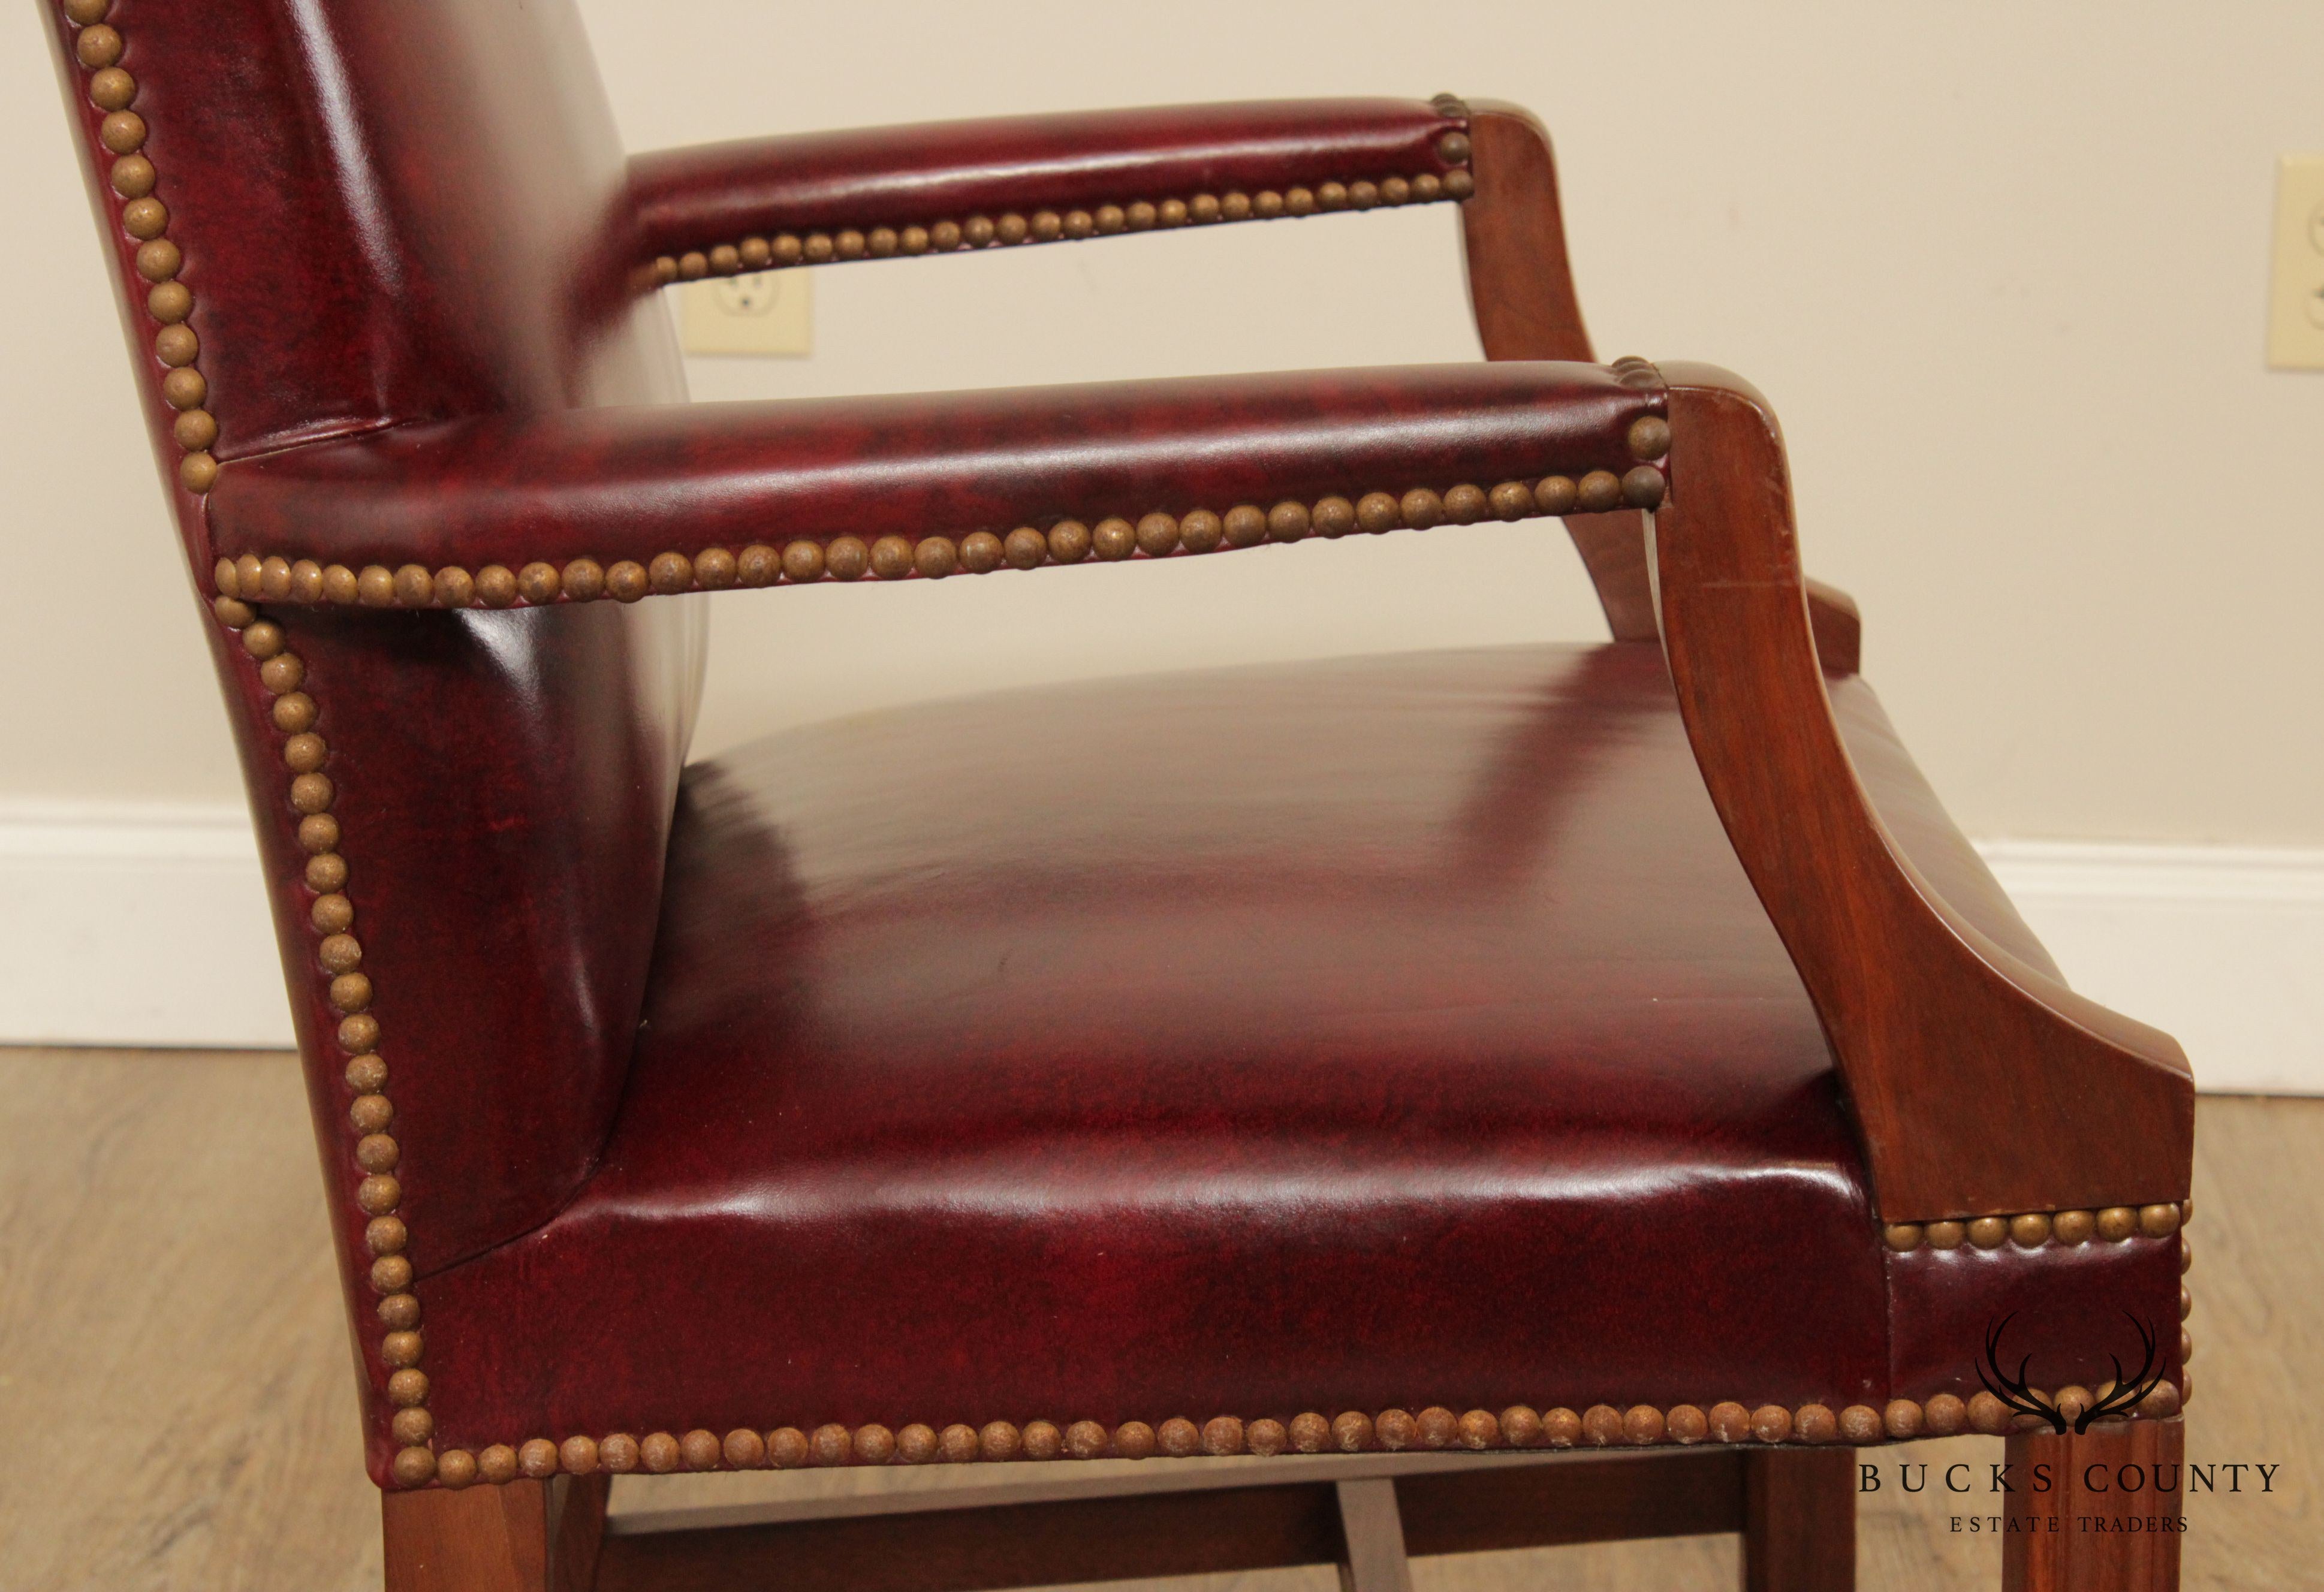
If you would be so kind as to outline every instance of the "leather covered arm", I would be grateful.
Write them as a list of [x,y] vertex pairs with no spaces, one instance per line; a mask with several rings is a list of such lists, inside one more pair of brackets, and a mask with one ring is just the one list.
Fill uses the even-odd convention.
[[1446,522],[1559,513],[1581,502],[1650,504],[1662,497],[1663,401],[1650,367],[1504,363],[1076,386],[979,393],[594,410],[405,427],[227,463],[206,501],[221,594],[230,600],[359,603],[375,606],[501,606],[872,575],[890,578],[1167,554]]
[[1467,106],[1447,95],[1432,101],[1373,98],[1258,102],[990,119],[772,137],[644,153],[631,160],[631,192],[642,258],[666,281],[798,263],[930,252],[1467,197],[1471,190]]

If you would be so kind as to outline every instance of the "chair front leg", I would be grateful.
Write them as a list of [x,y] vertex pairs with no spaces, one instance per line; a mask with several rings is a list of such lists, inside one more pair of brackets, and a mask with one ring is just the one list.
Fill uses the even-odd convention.
[[2177,1592],[2180,1583],[2184,1454],[2182,1418],[2102,1422],[2082,1434],[2043,1432],[2012,1435],[2006,1442],[2010,1498],[2004,1541],[2003,1592]]
[[1853,1448],[1757,1449],[1746,1453],[1742,1585],[1747,1592],[1852,1592],[1855,1586],[1855,1504],[1856,1451]]
[[587,1592],[593,1582],[609,1490],[609,1477],[599,1475],[475,1486],[461,1491],[430,1488],[382,1495],[386,1592]]

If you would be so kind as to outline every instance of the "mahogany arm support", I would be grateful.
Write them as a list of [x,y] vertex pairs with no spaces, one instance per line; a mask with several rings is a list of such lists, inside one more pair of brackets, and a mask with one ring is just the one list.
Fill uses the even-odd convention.
[[1955,912],[1912,864],[1870,804],[1840,738],[1821,678],[1797,548],[1785,456],[1773,410],[1749,385],[1711,366],[1665,365],[1672,435],[1668,498],[1651,520],[1661,633],[1691,742],[1721,819],[1822,1020],[1866,1146],[1877,1208],[1888,1222],[2164,1202],[2185,1198],[2191,1172],[2193,1088],[2184,1054],[2171,1038],[2089,1002],[1992,942]]
[[[1551,141],[1544,124],[1519,106],[1479,99],[1469,104],[1475,192],[1462,207],[1463,249],[1474,317],[1488,360],[1596,361],[1572,279]],[[1646,561],[1644,516],[1634,509],[1608,513],[1567,516],[1566,526],[1593,583],[1611,631],[1617,640],[1652,640],[1659,634]],[[1809,598],[1823,665],[1831,674],[1852,675],[1859,666],[1860,624],[1856,605],[1844,592],[1811,581]]]
[[[358,602],[377,606],[492,606],[731,586],[871,572],[890,577],[1165,553],[1546,511],[1581,490],[1661,496],[1660,471],[1632,456],[1632,429],[1663,408],[1646,367],[1476,363],[911,396],[607,409],[407,426],[227,463],[206,501],[221,594],[232,600]],[[1660,452],[1660,420],[1640,431]]]
[[[630,197],[644,262],[669,262],[664,279],[789,263],[1071,237],[1215,220],[1252,219],[1394,201],[1379,190],[1392,178],[1402,198],[1459,198],[1469,192],[1467,112],[1457,99],[1430,101],[1377,98],[1270,101],[1024,116],[787,135],[642,153],[630,161]],[[946,239],[904,241],[906,228],[927,232],[950,225]]]

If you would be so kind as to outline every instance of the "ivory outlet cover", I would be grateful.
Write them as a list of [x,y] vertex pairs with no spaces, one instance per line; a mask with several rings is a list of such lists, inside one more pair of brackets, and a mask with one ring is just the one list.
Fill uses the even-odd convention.
[[2268,365],[2277,369],[2324,370],[2324,155],[2285,155],[2279,164],[2268,340]]
[[803,270],[757,272],[680,284],[678,289],[680,343],[687,354],[805,357],[811,354],[811,274]]

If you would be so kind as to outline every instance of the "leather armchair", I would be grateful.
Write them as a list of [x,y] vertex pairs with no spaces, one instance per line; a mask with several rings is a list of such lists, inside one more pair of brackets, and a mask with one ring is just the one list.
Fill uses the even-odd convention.
[[[1157,1512],[1048,1532],[974,1585],[1296,1560],[1302,1487],[1332,1477],[1345,1520],[1315,1538],[1364,1585],[1380,1514],[1440,1547],[1652,1531],[1743,1528],[1755,1586],[1844,1585],[1849,1448],[1975,1429],[2055,1457],[2176,1454],[2192,1085],[2172,1042],[2075,997],[1922,781],[1859,676],[1854,605],[1803,577],[1773,410],[1744,382],[1704,366],[1595,361],[1572,294],[1546,136],[1523,112],[1454,100],[1277,102],[787,137],[624,158],[563,5],[53,0],[63,75],[250,783],[355,1324],[392,1586],[640,1584],[654,1565],[795,1551],[779,1529],[714,1551],[696,1530],[602,1535],[606,1478],[696,1469],[1247,1454],[1280,1457],[1285,1483],[1194,1549]],[[1425,203],[1458,206],[1487,363],[799,403],[686,406],[655,289],[680,279]],[[687,766],[707,592],[1023,572],[1533,517],[1564,517],[1609,613],[1610,645],[1406,655],[1023,694],[800,732]],[[1563,1505],[1582,1460],[1444,1477],[1508,1505],[1490,1531],[1423,1484],[1429,1464],[1650,1449],[1590,1522]],[[2012,1571],[2096,1587],[2113,1563],[2026,1537]],[[2060,1394],[1986,1390],[2001,1330]],[[2127,1317],[2152,1353],[2107,1380]],[[1646,1501],[1666,1481],[1699,1500],[1677,1514]]]

